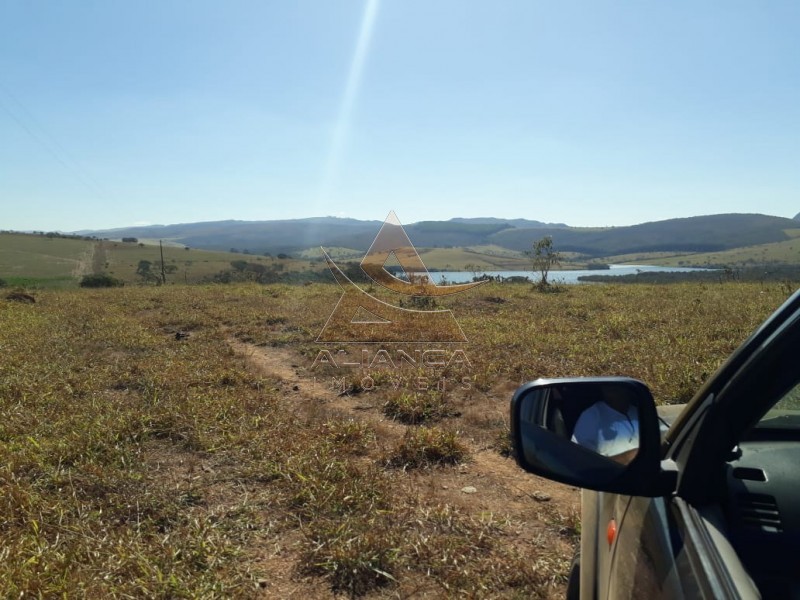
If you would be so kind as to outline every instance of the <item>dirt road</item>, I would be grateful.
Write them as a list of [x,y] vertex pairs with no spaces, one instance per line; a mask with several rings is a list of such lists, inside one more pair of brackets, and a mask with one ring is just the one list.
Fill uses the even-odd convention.
[[[455,506],[478,519],[491,515],[507,524],[508,543],[515,546],[535,560],[543,545],[553,550],[566,562],[571,558],[579,525],[579,490],[523,473],[512,459],[502,456],[491,444],[492,436],[486,432],[490,425],[506,421],[511,386],[497,392],[458,401],[459,415],[448,419],[447,426],[458,428],[461,438],[469,448],[470,460],[458,466],[408,471],[402,485],[408,490],[438,504]],[[305,364],[310,362],[284,347],[257,346],[230,338],[230,346],[257,373],[278,380],[283,394],[297,410],[305,413],[321,411],[342,418],[369,422],[381,436],[383,446],[391,446],[400,440],[408,427],[385,416],[382,409],[386,398],[380,391],[355,393],[344,393],[315,379]],[[276,577],[290,589],[292,584],[288,573],[275,572]],[[553,592],[558,593],[563,589],[558,585]]]

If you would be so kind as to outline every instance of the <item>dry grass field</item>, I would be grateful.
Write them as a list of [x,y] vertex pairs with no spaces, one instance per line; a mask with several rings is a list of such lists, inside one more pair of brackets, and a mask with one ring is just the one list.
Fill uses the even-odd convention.
[[[147,244],[125,243],[118,241],[85,241],[81,239],[52,238],[41,235],[1,232],[0,237],[0,277],[11,286],[24,286],[40,288],[76,288],[84,275],[105,273],[128,284],[142,283],[143,279],[137,272],[140,261],[150,261],[156,271],[161,255],[157,240],[148,240]],[[280,270],[299,272],[324,269],[324,263],[313,263],[307,259],[284,259],[235,253],[194,249],[188,250],[182,246],[165,245],[163,249],[165,264],[171,272],[167,279],[169,283],[196,283],[205,281],[224,270],[230,270],[232,261],[251,261],[266,267],[279,266]]]
[[[800,243],[796,234],[792,232],[792,239],[778,242],[732,249],[727,251],[681,255],[674,255],[669,257],[649,259],[647,264],[654,264],[668,266],[695,266],[720,265],[743,266],[762,265],[766,267],[776,264],[797,264],[800,257]],[[787,233],[795,231],[788,229]]]
[[328,598],[337,595],[373,598],[456,597],[504,598],[555,597],[563,593],[565,576],[580,529],[578,491],[524,474],[507,455],[508,400],[519,382],[544,376],[616,374],[637,377],[650,385],[658,402],[684,402],[765,317],[789,296],[788,285],[731,284],[630,286],[570,286],[560,293],[540,294],[527,285],[487,285],[438,303],[451,309],[469,339],[457,364],[427,366],[380,355],[375,347],[325,346],[338,361],[362,362],[366,368],[314,364],[322,346],[313,343],[342,293],[336,284],[135,287],[105,290],[49,290],[35,292],[36,304],[0,300],[0,586],[7,597],[174,598]]

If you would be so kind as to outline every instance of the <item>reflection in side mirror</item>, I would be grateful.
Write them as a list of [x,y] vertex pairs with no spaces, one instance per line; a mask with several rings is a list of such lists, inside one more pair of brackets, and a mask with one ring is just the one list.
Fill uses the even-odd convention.
[[538,413],[540,419],[531,421],[600,455],[614,458],[617,462],[626,463],[635,458],[639,445],[639,421],[638,400],[635,388],[620,382],[600,382],[590,385],[572,382],[559,384],[534,390],[523,399],[522,414]]
[[630,405],[621,409],[614,408],[614,406],[603,401],[599,401],[583,411],[577,422],[571,440],[604,456],[611,457],[619,462],[627,463],[635,457],[639,446],[639,428],[638,411],[635,405]]
[[521,466],[529,471],[564,482],[594,489],[612,489],[616,482],[632,478],[637,470],[628,468],[629,463],[643,463],[636,458],[642,453],[643,443],[647,439],[645,460],[648,470],[658,472],[660,439],[654,403],[648,389],[640,382],[626,378],[577,378],[573,379],[539,380],[522,386],[512,400],[512,434],[515,450]]

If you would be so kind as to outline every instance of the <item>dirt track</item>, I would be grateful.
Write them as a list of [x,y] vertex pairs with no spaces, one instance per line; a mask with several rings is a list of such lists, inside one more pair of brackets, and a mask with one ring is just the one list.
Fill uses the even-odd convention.
[[[460,416],[447,420],[459,430],[470,451],[470,460],[460,466],[407,472],[403,483],[409,490],[430,500],[458,507],[477,518],[490,514],[508,523],[509,543],[536,557],[538,547],[555,545],[564,557],[571,558],[580,506],[579,490],[523,473],[513,460],[502,456],[487,444],[479,425],[487,419],[507,419],[509,393],[504,389],[494,397],[490,394],[463,406]],[[307,369],[301,365],[308,362],[287,348],[251,345],[231,338],[229,343],[237,355],[245,359],[250,368],[262,375],[278,380],[285,397],[306,413],[321,411],[328,414],[370,422],[381,437],[383,447],[396,443],[403,435],[407,427],[386,417],[381,410],[384,400],[379,392],[363,392],[357,395],[343,394],[314,381]],[[276,573],[286,586],[285,590],[295,589],[288,575]],[[284,557],[284,548],[274,554],[274,558]]]

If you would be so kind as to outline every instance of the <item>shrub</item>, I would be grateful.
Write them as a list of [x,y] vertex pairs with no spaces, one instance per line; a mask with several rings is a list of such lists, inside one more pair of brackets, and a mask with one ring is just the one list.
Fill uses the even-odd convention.
[[36,302],[35,297],[29,294],[25,293],[21,291],[14,291],[5,296],[7,300],[9,300],[24,303],[33,304]]
[[375,442],[376,437],[375,432],[369,424],[352,419],[346,420],[336,420],[332,419],[321,425],[321,432],[332,444],[336,451],[354,454],[366,454],[371,444]]
[[423,393],[414,393],[404,392],[388,400],[384,406],[384,413],[388,416],[405,424],[414,425],[429,421],[434,421],[455,414],[440,393],[433,392]]
[[388,462],[392,466],[404,468],[416,468],[444,464],[458,464],[466,458],[468,451],[465,445],[459,440],[456,432],[435,427],[429,428],[417,428],[407,430],[403,439]]
[[308,529],[308,544],[301,561],[301,572],[325,575],[329,580],[334,593],[348,594],[352,599],[361,596],[376,588],[385,586],[396,580],[391,574],[397,561],[399,540],[397,530],[391,527],[388,516],[384,514],[374,518],[368,518],[364,515],[351,516],[345,519],[319,519],[314,521]]
[[7,282],[5,280],[1,279],[0,280],[0,288],[5,287],[7,286]]
[[93,288],[97,288],[120,287],[124,286],[124,282],[109,275],[103,274],[93,274],[91,275],[84,276],[80,282],[80,287]]
[[497,431],[492,442],[491,447],[497,451],[501,456],[508,457],[513,457],[513,446],[509,429],[505,427]]

